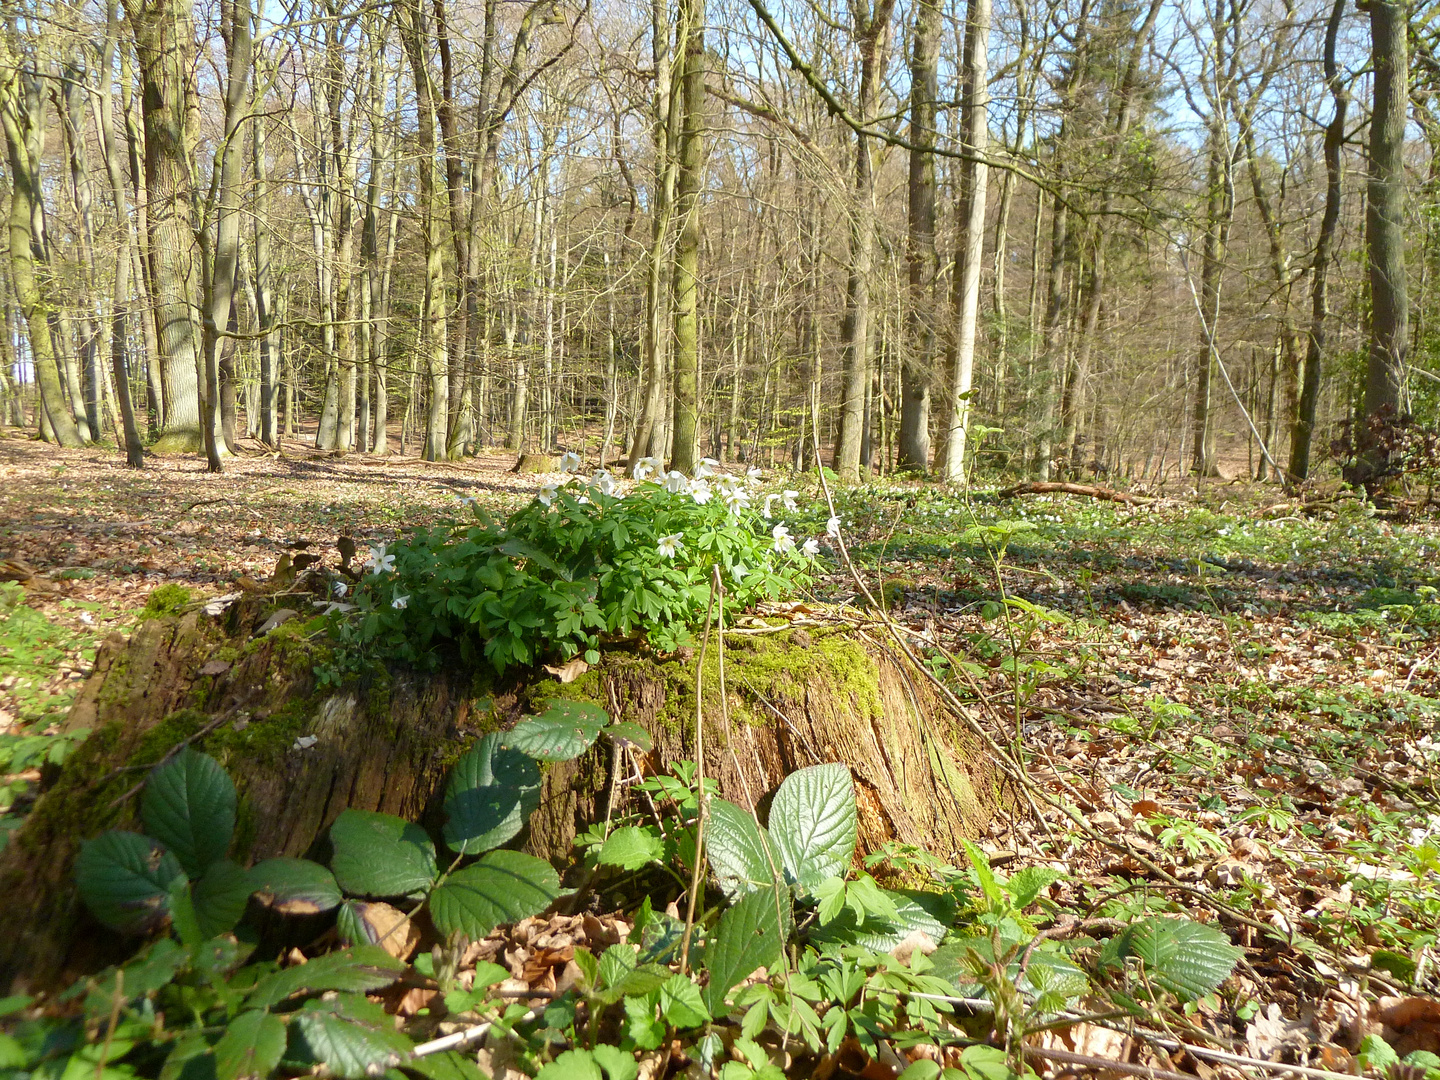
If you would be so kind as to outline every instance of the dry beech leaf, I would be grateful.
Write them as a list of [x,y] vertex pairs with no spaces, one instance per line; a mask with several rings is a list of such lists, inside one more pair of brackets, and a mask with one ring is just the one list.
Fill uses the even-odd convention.
[[543,670],[555,676],[561,684],[571,683],[589,670],[589,665],[582,657],[576,657],[561,666],[543,665]]

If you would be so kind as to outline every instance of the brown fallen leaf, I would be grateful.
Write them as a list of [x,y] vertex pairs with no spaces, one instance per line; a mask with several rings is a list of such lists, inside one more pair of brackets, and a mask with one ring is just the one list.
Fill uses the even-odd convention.
[[419,945],[421,934],[415,923],[397,908],[382,902],[354,902],[352,907],[370,943],[378,945],[393,956],[402,961],[408,960]]
[[553,675],[563,684],[571,683],[589,670],[589,665],[582,657],[575,657],[566,663],[558,666],[550,665],[543,665],[543,670]]

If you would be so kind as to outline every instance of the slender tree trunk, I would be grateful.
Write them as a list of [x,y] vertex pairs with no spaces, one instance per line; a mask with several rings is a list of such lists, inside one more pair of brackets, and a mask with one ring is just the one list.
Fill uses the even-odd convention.
[[[839,416],[840,424],[832,463],[840,482],[853,483],[860,479],[866,415],[865,402],[870,379],[870,311],[876,223],[873,159],[866,135],[855,134],[855,165],[851,199],[848,214],[850,250],[844,315],[841,326],[842,379]],[[868,123],[879,93],[895,0],[878,0],[873,11],[867,11],[864,2],[853,5],[854,32],[860,46],[860,81],[857,108],[858,119]]]
[[700,240],[700,198],[704,177],[705,60],[703,30],[705,15],[703,0],[681,0],[681,41],[677,43],[677,52],[683,56],[683,103],[684,115],[678,152],[679,164],[676,189],[676,211],[681,221],[673,269],[675,357],[674,362],[674,429],[671,468],[691,476],[698,464],[699,384],[699,333],[700,325],[697,282]]
[[4,129],[11,190],[9,233],[10,278],[27,325],[36,380],[39,386],[41,428],[49,427],[55,441],[66,447],[80,447],[83,442],[74,417],[65,401],[50,324],[51,302],[44,296],[36,275],[34,222],[41,196],[39,167],[43,151],[43,104],[36,75],[12,52],[7,34],[0,33],[0,125]]
[[967,432],[979,309],[980,279],[985,234],[988,169],[983,159],[988,149],[988,89],[987,60],[991,10],[991,0],[969,0],[964,55],[964,85],[962,105],[962,121],[966,148],[973,156],[961,162],[961,213],[963,229],[957,250],[955,354],[950,374],[950,412],[944,478],[955,483],[963,482],[966,475]]
[[113,62],[118,41],[118,0],[109,0],[107,7],[106,37],[101,53],[99,94],[93,99],[98,136],[117,218],[125,223],[125,243],[116,260],[110,339],[112,372],[122,425],[123,444],[129,468],[144,468],[143,451],[131,396],[128,369],[128,322],[133,290],[131,274],[133,265],[131,255],[136,243],[136,230],[128,208],[112,111]]
[[646,330],[644,342],[643,404],[638,416],[625,469],[632,470],[641,457],[663,453],[656,436],[663,425],[667,363],[669,294],[663,273],[672,215],[678,160],[675,150],[678,143],[681,106],[678,96],[684,81],[675,79],[667,0],[652,0],[652,54],[655,80],[654,109],[651,126],[655,161],[651,242],[646,267]]
[[[1371,0],[1369,8],[1374,76],[1374,102],[1370,127],[1369,162],[1366,208],[1366,236],[1369,259],[1370,304],[1370,340],[1363,409],[1367,420],[1395,419],[1404,412],[1409,311],[1405,259],[1405,224],[1406,180],[1404,160],[1404,144],[1408,99],[1407,33],[1409,8],[1407,0]],[[1366,452],[1362,479],[1372,477],[1384,466],[1366,431],[1361,433]]]
[[251,8],[248,0],[226,0],[222,29],[227,45],[227,75],[223,134],[216,151],[214,168],[217,179],[213,250],[206,253],[203,325],[206,388],[202,423],[210,472],[221,472],[226,433],[220,425],[222,356],[226,343],[221,331],[232,326],[239,259],[239,242],[242,217],[240,188],[243,163],[243,124],[250,108],[249,79],[252,66]]
[[1292,483],[1309,478],[1310,454],[1320,390],[1328,311],[1328,283],[1332,249],[1341,211],[1343,175],[1343,145],[1349,94],[1336,63],[1337,42],[1345,5],[1344,0],[1334,0],[1326,31],[1324,61],[1326,80],[1332,98],[1333,116],[1325,129],[1323,151],[1326,170],[1326,199],[1311,269],[1311,310],[1303,372],[1291,442],[1289,472]]
[[400,34],[410,61],[417,94],[417,123],[419,142],[420,209],[422,214],[426,272],[421,314],[422,342],[430,393],[423,457],[428,461],[445,458],[448,424],[447,304],[443,262],[444,186],[438,161],[434,102],[419,0],[403,0],[395,5]]
[[898,439],[898,469],[925,471],[929,466],[931,393],[936,352],[935,293],[938,262],[935,239],[936,225],[936,186],[933,148],[936,136],[937,67],[942,24],[939,7],[935,0],[917,0],[911,65],[910,140],[915,147],[909,154],[906,260],[908,279],[907,343],[901,369],[901,412]]

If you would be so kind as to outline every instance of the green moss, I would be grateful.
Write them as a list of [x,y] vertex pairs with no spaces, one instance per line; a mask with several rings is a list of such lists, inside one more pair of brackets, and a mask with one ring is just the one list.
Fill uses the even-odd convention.
[[[877,667],[873,657],[841,628],[805,630],[806,638],[796,642],[797,631],[755,635],[732,635],[726,637],[725,676],[733,720],[763,726],[772,723],[775,714],[761,701],[796,700],[803,698],[809,688],[822,685],[832,692],[849,696],[859,716],[867,720],[883,714]],[[666,707],[659,720],[666,729],[674,732],[695,721],[696,660],[676,660],[658,665],[667,682]],[[720,691],[718,650],[711,644],[700,681],[707,702],[718,701]]]
[[191,591],[181,585],[167,584],[156,587],[149,595],[145,605],[139,616],[139,621],[177,615],[192,603]]
[[133,809],[125,804],[114,805],[139,779],[142,774],[130,771],[120,772],[113,769],[111,763],[124,735],[124,723],[116,722],[102,726],[91,734],[68,759],[56,784],[40,799],[13,840],[32,854],[41,853],[63,838],[89,838],[107,828],[125,824]]

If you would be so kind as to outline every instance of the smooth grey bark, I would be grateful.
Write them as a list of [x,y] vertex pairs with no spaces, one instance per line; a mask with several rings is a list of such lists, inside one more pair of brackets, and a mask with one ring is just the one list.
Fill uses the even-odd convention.
[[991,10],[991,0],[969,0],[964,53],[964,86],[962,98],[962,125],[965,148],[972,155],[961,162],[960,216],[963,225],[957,250],[955,285],[955,345],[948,396],[950,407],[944,476],[950,483],[964,482],[966,471],[967,432],[975,353],[980,290],[980,276],[985,235],[988,170],[984,157],[988,150],[988,86],[987,63]]

